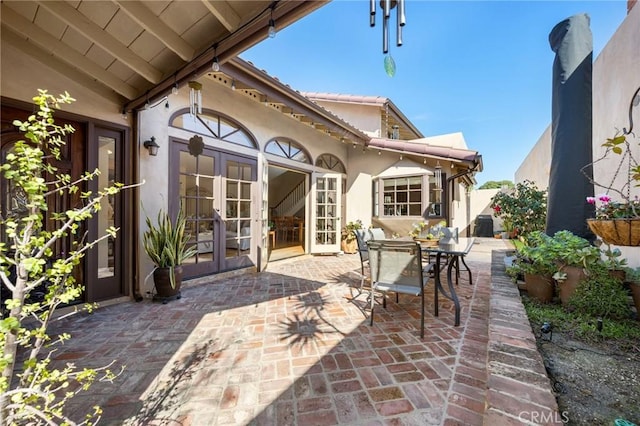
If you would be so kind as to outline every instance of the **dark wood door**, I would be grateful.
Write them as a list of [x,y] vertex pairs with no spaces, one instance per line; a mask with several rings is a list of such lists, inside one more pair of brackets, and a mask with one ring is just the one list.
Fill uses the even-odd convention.
[[[84,143],[86,136],[86,125],[79,122],[56,117],[56,124],[61,125],[69,124],[76,130],[64,137],[65,143],[60,150],[60,160],[50,162],[57,168],[57,173],[68,174],[75,180],[82,174],[86,167]],[[18,140],[24,140],[23,134],[12,124],[15,119],[25,121],[32,112],[16,107],[2,105],[1,112],[1,127],[2,131],[1,144],[2,160],[11,151]],[[62,193],[64,194],[54,193],[47,198],[48,210],[44,215],[45,230],[52,231],[59,227],[59,223],[52,218],[54,212],[61,212],[82,205],[82,200],[79,192],[74,194]],[[11,210],[19,207],[17,200],[19,196],[9,182],[1,178],[2,182],[1,191],[2,195],[1,210],[3,217],[13,214],[20,214],[20,212]],[[53,258],[62,258],[74,248],[72,235],[58,240],[53,249],[54,253]],[[73,275],[77,282],[84,283],[85,260],[83,259],[78,267],[74,269]],[[84,223],[76,234],[82,236],[86,228]],[[45,176],[48,181],[53,180],[53,176]],[[80,189],[86,191],[86,186]],[[2,238],[6,235],[2,231]]]

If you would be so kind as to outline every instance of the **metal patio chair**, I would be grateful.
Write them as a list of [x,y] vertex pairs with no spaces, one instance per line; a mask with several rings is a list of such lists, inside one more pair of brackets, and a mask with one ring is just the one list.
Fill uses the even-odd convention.
[[383,293],[383,307],[386,307],[386,292],[391,291],[396,293],[396,301],[400,293],[421,297],[421,326],[420,337],[424,338],[424,292],[433,264],[423,264],[421,250],[419,243],[411,241],[383,240],[371,240],[367,242],[369,261],[369,267],[371,274],[371,310],[370,325],[373,325],[375,299],[373,292],[378,291]]

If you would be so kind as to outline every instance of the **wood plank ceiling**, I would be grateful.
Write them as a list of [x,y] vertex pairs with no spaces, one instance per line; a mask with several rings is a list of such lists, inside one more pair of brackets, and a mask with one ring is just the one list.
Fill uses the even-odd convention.
[[311,1],[285,0],[215,0],[141,1],[126,0],[20,1],[3,0],[0,7],[3,43],[10,43],[51,67],[68,75],[99,95],[113,97],[128,111],[141,107],[145,103],[166,95],[176,82],[181,86],[194,77],[209,72],[214,55],[221,64],[267,37],[267,29],[272,15],[279,30],[325,4],[329,0]]

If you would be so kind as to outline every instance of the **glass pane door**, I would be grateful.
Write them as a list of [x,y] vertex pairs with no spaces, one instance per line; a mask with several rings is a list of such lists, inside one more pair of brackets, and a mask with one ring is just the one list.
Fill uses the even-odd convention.
[[331,253],[340,251],[340,239],[341,219],[339,213],[341,210],[341,175],[333,173],[313,173],[312,192],[311,225],[311,234],[312,236],[310,249],[312,253]]
[[[190,244],[197,247],[197,252],[183,263],[185,277],[206,273],[219,271],[219,251],[216,246],[218,230],[218,214],[216,210],[217,180],[215,173],[218,158],[205,152],[196,157],[183,150],[178,150],[179,166],[178,174],[179,188],[179,201],[183,208],[186,219],[185,233],[190,236]],[[181,148],[177,143],[176,148]]]

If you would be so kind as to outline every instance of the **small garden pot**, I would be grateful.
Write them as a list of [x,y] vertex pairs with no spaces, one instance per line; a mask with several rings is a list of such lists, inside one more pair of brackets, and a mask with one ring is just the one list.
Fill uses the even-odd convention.
[[554,284],[551,275],[530,274],[526,273],[525,276],[526,289],[529,297],[541,303],[549,303],[553,300],[554,292]]
[[559,296],[563,305],[568,305],[570,299],[573,295],[580,282],[587,277],[582,267],[567,266],[562,268],[562,272],[566,273],[566,279],[558,281],[559,292]]

